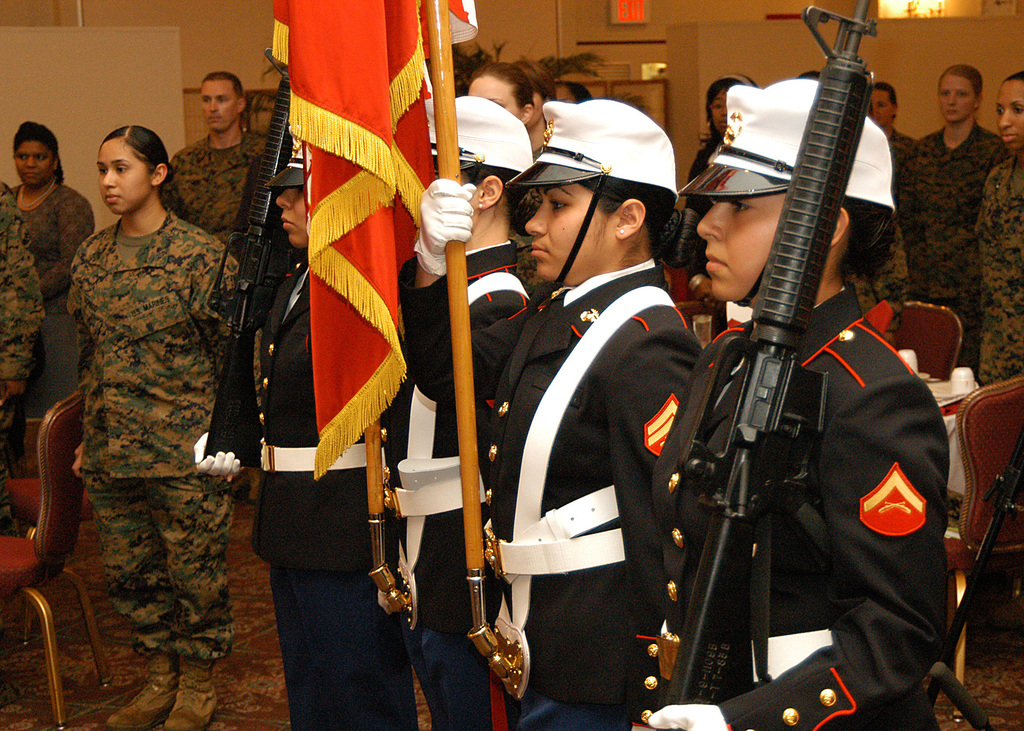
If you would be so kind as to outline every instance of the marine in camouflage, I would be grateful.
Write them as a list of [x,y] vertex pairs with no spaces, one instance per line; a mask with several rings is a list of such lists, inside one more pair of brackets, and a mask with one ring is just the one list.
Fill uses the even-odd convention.
[[1006,379],[1024,373],[1024,173],[1012,158],[993,168],[986,182],[977,227],[977,233],[981,256],[983,324],[979,373],[979,382],[986,384]]
[[[23,220],[11,191],[5,184],[0,183],[0,324],[0,381],[26,381],[33,365],[33,346],[38,335],[44,312],[39,280],[26,240],[27,236]],[[15,529],[6,484],[13,462],[13,451],[9,439],[14,417],[14,402],[9,399],[0,406],[0,535],[14,535]]]
[[170,161],[174,176],[162,187],[161,198],[165,206],[186,221],[217,237],[225,245],[233,231],[247,174],[251,163],[262,156],[266,138],[251,131],[245,131],[239,144],[229,148],[219,149],[211,147],[208,136],[177,152]]
[[[170,213],[151,244],[142,248],[136,261],[126,262],[116,250],[116,224],[84,241],[73,262],[69,307],[78,324],[81,353],[80,380],[85,399],[83,468],[120,478],[137,477],[183,477],[195,474],[191,451],[181,448],[207,430],[217,382],[218,364],[227,334],[227,326],[209,304],[221,261],[221,247],[215,239]],[[230,292],[234,264],[229,259],[224,286]],[[206,479],[210,491],[224,488],[220,481]]]
[[229,599],[225,554],[234,504],[229,491],[207,492],[195,489],[192,479],[111,479],[101,474],[85,473],[86,487],[94,510],[110,599],[116,610],[129,619],[133,627],[133,648],[142,655],[161,650],[196,659],[217,659],[230,653],[234,630]]
[[907,157],[900,179],[898,214],[906,249],[908,272],[908,298],[949,306],[960,316],[964,326],[964,337],[959,363],[977,371],[980,350],[981,310],[979,305],[981,269],[978,242],[975,231],[985,180],[992,168],[1006,157],[1006,152],[998,136],[975,125],[966,140],[953,150],[946,148],[941,130],[919,140]]
[[[158,648],[201,659],[222,657],[229,651],[233,630],[228,599],[225,551],[233,508],[226,480],[196,473],[189,445],[208,428],[216,386],[217,366],[227,331],[211,304],[223,246],[210,235],[169,213],[159,231],[128,260],[119,251],[116,224],[83,242],[73,263],[69,308],[78,323],[81,350],[80,383],[85,397],[83,471],[97,520],[111,597],[117,609],[134,623],[136,649],[143,653]],[[233,273],[229,268],[223,285],[230,289]]]

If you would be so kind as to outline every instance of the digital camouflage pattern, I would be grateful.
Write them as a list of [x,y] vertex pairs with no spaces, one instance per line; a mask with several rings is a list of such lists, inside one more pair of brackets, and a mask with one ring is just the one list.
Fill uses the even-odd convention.
[[[170,213],[151,243],[141,248],[133,262],[123,260],[116,246],[117,224],[87,239],[78,250],[73,265],[68,307],[78,323],[80,348],[80,383],[85,397],[83,469],[119,478],[152,477],[195,477],[197,490],[223,490],[224,481],[196,476],[191,451],[194,440],[208,429],[217,380],[217,365],[228,329],[208,303],[215,286],[222,250],[216,239]],[[230,258],[226,279],[233,279],[233,262]]]
[[964,335],[959,364],[968,366],[977,371],[980,344],[981,312],[979,305],[981,268],[978,242],[975,231],[985,180],[993,167],[1005,158],[1006,152],[998,136],[975,125],[967,139],[952,151],[946,147],[941,130],[923,138],[912,148],[900,177],[898,215],[905,242],[908,270],[908,298],[951,306],[963,321]]
[[1011,158],[993,169],[986,182],[977,227],[977,234],[981,253],[983,321],[979,381],[985,385],[1024,373],[1024,170]]
[[[11,190],[0,182],[0,324],[0,380],[26,380],[33,366],[33,348],[44,313],[39,281],[32,257],[27,246],[25,226]],[[13,459],[8,438],[14,415],[13,403],[0,404],[0,535],[13,535],[15,531],[6,484]]]
[[892,309],[894,316],[885,334],[893,333],[898,324],[903,303],[906,299],[907,269],[906,254],[900,229],[896,226],[891,256],[874,277],[868,278],[851,274],[847,276],[847,281],[853,283],[861,309],[865,314],[883,300],[887,301]]
[[210,146],[208,137],[186,147],[175,154],[171,161],[173,176],[162,188],[161,197],[165,206],[186,221],[217,237],[223,244],[227,244],[233,228],[250,164],[262,155],[266,138],[246,130],[239,145],[224,149],[215,149]]
[[230,491],[210,493],[195,490],[190,479],[111,479],[95,473],[85,473],[86,486],[95,513],[109,595],[116,610],[129,619],[133,627],[133,648],[142,655],[164,649],[188,658],[215,659],[229,654],[233,637],[233,624],[229,599],[225,554],[233,509]]

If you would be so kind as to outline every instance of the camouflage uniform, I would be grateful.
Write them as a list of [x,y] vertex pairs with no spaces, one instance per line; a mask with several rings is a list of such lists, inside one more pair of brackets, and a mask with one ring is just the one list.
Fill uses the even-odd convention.
[[221,245],[213,238],[170,213],[150,243],[140,247],[132,262],[121,257],[116,241],[118,224],[88,238],[79,249],[73,262],[69,307],[78,323],[81,352],[80,381],[85,397],[83,470],[100,537],[110,596],[117,610],[130,619],[135,629],[134,648],[144,653],[159,649],[198,659],[219,658],[229,653],[234,629],[228,599],[225,553],[233,506],[226,481],[196,473],[188,445],[208,427],[225,327],[208,304],[219,266]]
[[184,220],[215,236],[225,245],[233,231],[249,166],[252,161],[261,157],[266,138],[246,130],[239,145],[223,149],[212,148],[207,137],[177,152],[171,160],[173,175],[170,181],[163,187],[161,195],[164,205]]
[[979,381],[988,384],[1024,373],[1024,192],[1022,171],[1016,167],[1012,158],[993,169],[986,182],[977,227],[977,234],[981,253],[983,322]]
[[[27,247],[25,227],[13,195],[5,184],[0,183],[0,324],[0,380],[26,380],[33,364],[33,346],[44,314],[39,281],[32,258]],[[14,418],[13,402],[9,401],[0,406],[0,535],[13,535],[15,531],[6,481],[10,473],[12,457],[8,437]]]
[[1007,155],[998,136],[975,125],[966,140],[953,150],[946,148],[941,130],[919,140],[908,157],[900,177],[898,215],[905,241],[908,270],[908,299],[918,299],[952,307],[963,320],[964,336],[959,363],[978,370],[981,324],[980,295],[980,258],[975,230],[985,180],[990,170]]

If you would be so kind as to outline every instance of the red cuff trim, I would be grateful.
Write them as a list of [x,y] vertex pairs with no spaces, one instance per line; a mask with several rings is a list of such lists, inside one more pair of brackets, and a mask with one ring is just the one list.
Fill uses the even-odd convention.
[[830,668],[832,673],[852,707],[851,709],[837,711],[823,719],[818,725],[814,727],[814,731],[818,731],[829,721],[841,716],[851,715],[856,712],[857,706],[856,702],[843,682],[835,668]]

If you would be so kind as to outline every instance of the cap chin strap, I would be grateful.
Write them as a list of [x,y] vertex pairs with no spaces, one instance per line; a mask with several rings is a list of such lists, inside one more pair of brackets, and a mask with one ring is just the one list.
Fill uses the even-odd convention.
[[603,189],[607,174],[603,173],[600,176],[593,192],[593,196],[588,208],[576,239],[572,248],[559,274],[554,283],[561,286],[568,275],[575,261],[583,243],[587,233]]
[[750,307],[753,300],[756,296],[760,287],[764,274],[764,270],[763,268],[757,279],[747,294],[741,299],[736,301],[737,304],[744,307]]

